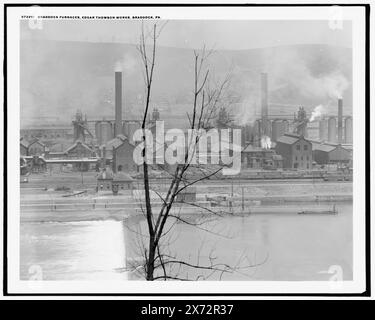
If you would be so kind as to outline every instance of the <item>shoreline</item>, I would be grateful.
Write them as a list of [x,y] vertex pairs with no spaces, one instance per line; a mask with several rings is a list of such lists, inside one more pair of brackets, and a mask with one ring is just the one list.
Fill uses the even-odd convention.
[[[207,210],[211,210],[223,217],[244,217],[253,215],[264,214],[296,215],[303,210],[313,210],[319,208],[319,210],[330,210],[333,206],[340,207],[339,205],[352,204],[352,201],[341,201],[338,203],[326,201],[317,203],[313,201],[302,206],[299,202],[291,202],[285,206],[265,204],[251,206],[247,203],[243,211],[241,206],[232,207],[232,210],[225,206],[207,207],[207,209],[177,204],[173,207],[171,213],[186,217],[199,218],[214,215]],[[136,219],[144,218],[143,211],[139,208],[121,208],[101,209],[91,210],[79,210],[75,209],[50,211],[52,210],[30,210],[21,212],[20,219],[20,223],[59,223],[100,221],[110,220],[121,221],[134,218]]]

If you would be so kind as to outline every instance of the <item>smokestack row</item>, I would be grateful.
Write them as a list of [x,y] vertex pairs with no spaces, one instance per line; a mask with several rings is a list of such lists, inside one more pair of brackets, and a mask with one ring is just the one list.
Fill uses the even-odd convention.
[[[322,141],[327,141],[331,143],[336,143],[340,144],[344,143],[352,143],[352,117],[346,117],[345,122],[345,129],[343,124],[343,100],[338,98],[338,111],[337,122],[336,117],[332,116],[327,119],[320,120],[319,125],[319,139]],[[345,138],[343,136],[345,131]]]

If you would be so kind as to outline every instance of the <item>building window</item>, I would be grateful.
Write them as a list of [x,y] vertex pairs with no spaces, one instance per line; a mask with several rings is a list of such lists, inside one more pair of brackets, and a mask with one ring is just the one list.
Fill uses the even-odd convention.
[[307,164],[307,169],[309,169],[309,164]]
[[295,160],[298,161],[298,157],[296,155]]
[[307,161],[309,161],[309,156],[306,157]]
[[296,150],[300,150],[300,145],[296,145]]
[[301,156],[301,160],[303,161],[303,156]]
[[294,163],[294,168],[298,168],[298,163]]
[[308,146],[306,145],[304,145],[304,150],[307,151],[308,150]]

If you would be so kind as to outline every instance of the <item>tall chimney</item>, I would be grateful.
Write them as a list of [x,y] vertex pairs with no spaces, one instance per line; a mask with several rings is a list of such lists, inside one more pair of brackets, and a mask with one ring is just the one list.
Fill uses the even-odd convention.
[[342,143],[343,129],[343,101],[340,97],[340,99],[338,99],[338,144],[340,144]]
[[267,73],[261,73],[261,108],[262,128],[262,135],[266,134],[266,130],[268,117],[268,84]]
[[102,153],[102,157],[101,161],[102,160],[101,166],[104,170],[106,167],[106,148],[107,147],[103,146]]
[[115,124],[114,133],[115,137],[118,135],[122,133],[122,72],[115,72]]

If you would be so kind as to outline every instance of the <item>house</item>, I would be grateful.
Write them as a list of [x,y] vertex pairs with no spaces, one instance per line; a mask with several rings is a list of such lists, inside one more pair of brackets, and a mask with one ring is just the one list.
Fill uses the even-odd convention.
[[196,200],[196,187],[192,186],[189,186],[187,187],[177,194],[176,201],[176,202],[183,203],[194,203]]
[[[69,147],[65,152],[64,150],[64,157],[68,160],[77,159],[81,160],[85,158],[93,158],[97,157],[97,155],[93,148],[90,147],[78,139],[74,144]],[[90,166],[90,163],[82,161],[81,162],[73,163],[73,168],[81,171],[85,171],[89,170]]]
[[273,154],[272,157],[272,167],[275,169],[282,169],[283,167],[283,160],[282,156],[277,154]]
[[121,171],[115,173],[111,170],[110,166],[108,166],[100,172],[97,177],[97,192],[106,191],[112,191],[114,195],[117,195],[120,190],[132,190],[133,188],[134,179],[126,173]]
[[136,146],[131,142],[125,136],[120,134],[115,138],[109,141],[105,144],[101,146],[102,153],[102,157],[108,161],[112,162],[112,167],[114,172],[123,171],[129,172],[130,171],[138,171],[138,165],[134,161],[133,157],[133,153]]
[[98,174],[97,179],[97,191],[111,191],[112,189],[112,183],[114,176],[113,171],[109,168],[111,167],[106,167]]
[[247,145],[242,151],[241,159],[242,163],[245,168],[260,169],[261,169],[270,164],[269,161],[272,161],[272,157],[275,153],[275,151],[274,150],[258,147],[251,145]]
[[65,151],[64,153],[68,158],[73,159],[85,158],[96,157],[97,155],[93,148],[90,147],[84,143],[82,141],[78,140]]
[[23,156],[41,156],[45,154],[48,150],[48,149],[45,144],[44,144],[38,139],[34,139],[30,142],[29,142],[23,138],[21,138],[20,143],[20,155]]
[[340,145],[320,144],[313,143],[313,157],[317,164],[323,165],[324,164],[337,164],[339,163],[344,164],[348,164],[351,160],[351,152],[347,149]]
[[126,173],[122,171],[118,171],[115,175],[114,173],[114,177],[112,181],[112,190],[115,195],[117,195],[120,189],[121,190],[132,190],[133,188],[134,179],[131,176]]
[[40,156],[45,154],[47,150],[47,149],[46,145],[42,143],[39,139],[35,139],[29,143],[28,148],[28,155],[35,156]]
[[312,143],[301,135],[289,134],[285,134],[277,140],[275,148],[276,154],[282,155],[283,161],[283,168],[304,169],[312,169],[312,163],[313,159],[312,152]]

